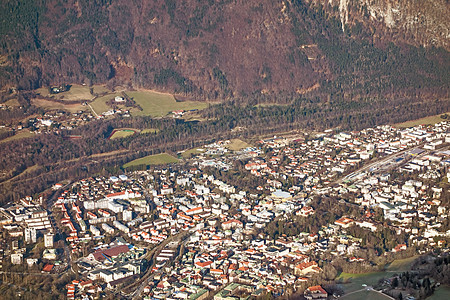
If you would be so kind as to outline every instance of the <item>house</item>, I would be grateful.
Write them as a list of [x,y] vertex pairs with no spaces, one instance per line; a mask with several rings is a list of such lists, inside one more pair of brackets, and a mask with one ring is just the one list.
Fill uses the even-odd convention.
[[43,252],[42,258],[43,257],[44,259],[51,260],[56,260],[57,256],[56,249],[45,249]]
[[243,228],[243,223],[241,221],[233,219],[222,223],[222,227],[225,231],[226,230],[237,228]]
[[45,272],[49,272],[47,273],[51,272],[54,266],[53,264],[46,264],[43,268],[44,269],[41,271]]
[[326,300],[328,296],[328,293],[319,285],[315,286],[312,286],[306,289],[304,293],[304,297],[309,300],[315,299],[316,300],[322,300],[320,299]]
[[108,260],[114,259],[116,257],[123,253],[128,253],[129,249],[127,245],[122,245],[114,247],[104,250],[100,250],[100,249],[90,254],[89,254],[88,258],[92,260],[102,261],[108,258]]
[[317,262],[313,261],[309,261],[311,262],[307,262],[301,263],[295,266],[294,270],[294,274],[298,276],[303,275],[305,275],[312,272],[317,272],[319,268]]
[[183,116],[184,112],[184,110],[174,110],[176,111],[172,111],[173,117],[175,118],[179,118]]
[[27,262],[28,267],[32,267],[32,266],[37,264],[38,263],[38,259],[34,258],[27,258],[26,262]]
[[340,225],[341,227],[346,228],[350,227],[352,224],[353,226],[354,220],[346,217],[343,217],[335,221],[336,226],[337,225]]
[[120,103],[127,101],[126,100],[125,98],[124,100],[124,98],[120,96],[116,96],[114,100],[115,102]]
[[399,244],[393,248],[392,251],[393,252],[399,252],[403,250],[406,250],[407,248],[406,244]]
[[314,214],[314,209],[311,207],[309,206],[306,206],[302,207],[298,212],[297,210],[297,215],[298,215],[306,217],[310,215]]
[[189,216],[201,213],[203,212],[203,208],[201,207],[197,207],[193,208],[186,210],[185,214],[188,216]]
[[210,266],[214,263],[211,261],[201,262],[199,261],[195,263],[195,266],[201,268],[201,269],[206,268],[210,268]]
[[23,260],[23,254],[21,253],[17,253],[15,254],[11,254],[11,263],[14,264],[22,264]]
[[98,274],[98,278],[102,279],[106,282],[110,282],[114,280],[114,273],[111,271],[107,269],[101,269]]

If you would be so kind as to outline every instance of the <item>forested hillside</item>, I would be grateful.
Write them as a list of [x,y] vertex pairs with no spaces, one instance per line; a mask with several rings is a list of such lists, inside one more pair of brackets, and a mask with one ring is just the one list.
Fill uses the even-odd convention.
[[421,96],[428,98],[448,96],[450,68],[448,36],[450,11],[448,1],[325,1],[252,1],[230,0],[207,1],[185,0],[158,0],[154,1],[132,0],[5,0],[0,3],[0,86],[29,89],[63,83],[96,83],[123,84],[169,91],[199,99],[238,99],[242,102],[261,101],[290,102],[294,94],[316,94],[326,101],[329,94],[339,94],[354,99],[372,95],[381,95],[391,98],[408,95]]
[[[450,9],[447,0],[408,1],[404,0],[324,1],[306,0],[262,1],[220,0],[5,0],[0,2],[0,105],[10,101],[15,103],[15,108],[0,110],[2,122],[12,128],[27,124],[25,117],[44,115],[47,108],[32,104],[38,93],[35,88],[73,84],[104,84],[111,90],[118,86],[126,89],[147,88],[174,93],[178,99],[220,100],[197,114],[199,121],[190,122],[171,118],[158,120],[141,116],[96,120],[71,131],[56,130],[50,134],[30,135],[4,142],[0,148],[0,203],[43,191],[57,182],[85,177],[90,174],[115,172],[122,164],[146,155],[165,152],[176,155],[177,151],[194,148],[214,139],[244,137],[295,130],[322,130],[335,127],[348,130],[404,121],[449,112],[450,59],[448,38]],[[156,129],[156,133],[132,136],[114,140],[108,138],[114,128]],[[0,133],[1,140],[13,136],[14,132],[5,130]],[[70,135],[78,135],[80,139],[70,139]]]

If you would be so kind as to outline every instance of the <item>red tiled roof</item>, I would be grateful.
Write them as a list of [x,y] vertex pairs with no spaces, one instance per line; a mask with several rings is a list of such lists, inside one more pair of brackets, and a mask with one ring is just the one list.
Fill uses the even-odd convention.
[[310,261],[312,262],[308,262],[302,263],[296,266],[296,268],[302,270],[312,266],[317,266],[317,263],[314,261]]
[[122,253],[126,253],[130,250],[129,249],[127,245],[122,245],[104,250],[97,250],[97,251],[93,253],[95,259],[99,261],[101,261],[105,259],[105,258],[103,255],[103,254],[108,257],[116,257],[120,254]]
[[202,268],[210,266],[213,262],[211,261],[208,261],[204,262],[196,262],[195,264],[200,267]]
[[201,207],[197,207],[195,208],[189,209],[185,212],[188,213],[189,213],[201,210],[204,208]]
[[91,280],[87,280],[89,281],[83,281],[79,284],[82,286],[88,286],[93,284],[93,281]]
[[327,294],[327,292],[319,285],[315,286],[312,286],[307,289],[309,291],[314,293],[315,292],[319,292],[323,294]]
[[49,272],[53,269],[54,265],[52,264],[46,264],[43,269],[44,272]]
[[225,224],[230,224],[235,223],[241,225],[242,225],[242,222],[238,220],[234,219],[230,220],[222,223]]
[[109,198],[118,196],[125,195],[125,191],[121,191],[123,192],[118,192],[109,194],[105,197]]

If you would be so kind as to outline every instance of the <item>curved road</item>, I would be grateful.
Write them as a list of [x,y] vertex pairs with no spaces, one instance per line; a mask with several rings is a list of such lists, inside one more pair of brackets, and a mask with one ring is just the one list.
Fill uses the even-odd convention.
[[345,300],[345,297],[352,294],[358,293],[364,291],[368,291],[375,292],[384,296],[389,299],[393,300],[397,300],[396,299],[379,291],[374,289],[370,286],[368,286],[362,289],[351,292],[346,294],[341,297],[342,298]]

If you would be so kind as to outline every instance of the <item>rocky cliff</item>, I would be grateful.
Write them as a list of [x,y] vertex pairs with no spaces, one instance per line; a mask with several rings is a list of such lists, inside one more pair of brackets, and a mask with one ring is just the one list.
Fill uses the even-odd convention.
[[[348,27],[354,26],[358,21],[375,30],[381,31],[373,37],[386,37],[395,41],[401,41],[409,43],[413,45],[425,47],[441,47],[450,51],[450,23],[449,2],[445,0],[365,0],[359,1],[353,0],[331,0],[325,3],[326,10],[337,14],[341,22],[343,32]],[[320,5],[325,1],[310,0],[309,2],[314,5]]]

